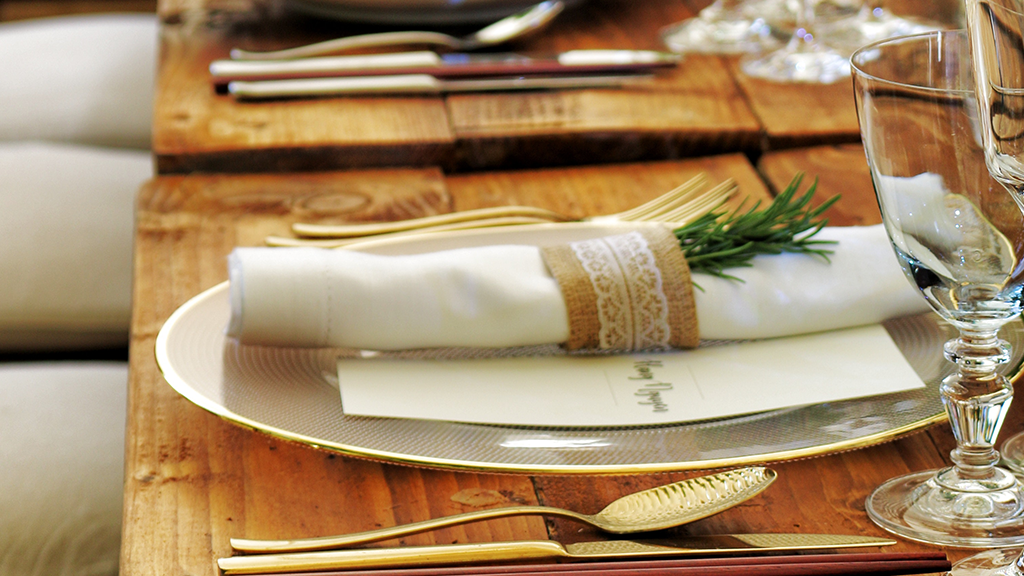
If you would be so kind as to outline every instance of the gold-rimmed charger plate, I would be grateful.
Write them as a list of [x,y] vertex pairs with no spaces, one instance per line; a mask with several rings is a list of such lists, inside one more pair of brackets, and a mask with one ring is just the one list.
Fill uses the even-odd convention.
[[[942,354],[942,346],[955,332],[932,314],[895,319],[885,325],[899,348],[928,386],[908,392],[781,410],[735,418],[660,426],[617,428],[540,428],[349,416],[343,413],[336,381],[336,350],[244,346],[224,336],[230,313],[226,282],[201,293],[179,308],[163,326],[157,340],[157,362],[171,386],[195,404],[232,422],[290,440],[351,455],[416,465],[483,471],[572,474],[577,473],[621,474],[725,467],[826,454],[881,443],[945,419],[938,391],[940,379],[953,370]],[[616,227],[572,226],[560,224],[516,227],[438,237],[428,241],[368,244],[361,249],[382,253],[422,252],[459,246],[499,243],[544,244],[612,233]],[[1001,333],[1013,345],[1012,373],[1019,372],[1023,347],[1019,322],[1015,322]]]

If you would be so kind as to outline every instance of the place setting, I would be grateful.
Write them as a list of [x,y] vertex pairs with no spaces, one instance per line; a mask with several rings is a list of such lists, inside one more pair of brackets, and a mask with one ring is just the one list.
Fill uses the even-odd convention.
[[[494,50],[523,38],[541,34],[567,6],[562,0],[547,0],[514,12],[471,33],[456,35],[435,31],[389,31],[349,36],[306,45],[267,51],[232,49],[229,58],[215,60],[208,66],[214,90],[243,101],[363,95],[403,95],[506,91],[636,87],[679,65],[687,54],[746,54],[741,63],[743,74],[776,82],[830,84],[850,77],[849,55],[860,46],[886,38],[938,29],[939,25],[893,15],[875,0],[865,0],[818,14],[820,2],[804,1],[791,4],[780,0],[718,0],[694,17],[664,28],[659,33],[666,50],[576,49],[547,55]],[[417,51],[397,51],[411,46]]]
[[794,2],[783,0],[716,0],[694,17],[664,28],[661,32],[662,40],[669,49],[683,54],[690,53],[741,55],[741,70],[751,77],[782,83],[831,84],[850,78],[851,73],[849,57],[857,49],[871,43],[889,38],[917,34],[940,29],[942,25],[922,19],[895,15],[883,0],[863,0],[845,3],[835,3],[801,0]]
[[[356,244],[337,249],[272,247],[240,249],[231,256],[230,281],[188,302],[166,323],[157,339],[157,360],[170,384],[193,402],[235,422],[282,437],[349,454],[429,466],[536,473],[631,473],[731,466],[833,452],[876,443],[941,420],[941,403],[921,404],[932,412],[910,422],[887,423],[876,418],[895,403],[904,410],[927,397],[937,401],[940,390],[955,378],[939,355],[943,340],[953,335],[939,329],[931,314],[921,315],[923,300],[895,265],[889,268],[891,275],[879,274],[878,263],[892,257],[885,228],[877,226],[851,230],[831,229],[818,216],[828,205],[806,208],[813,190],[798,196],[799,180],[761,212],[757,207],[725,213],[708,212],[687,222],[622,222],[584,228],[584,237],[572,237],[573,223],[528,224],[444,232],[424,232],[380,243],[381,252]],[[411,404],[455,404],[459,394],[487,398],[487,372],[512,376],[512,381],[496,381],[495,387],[524,386],[535,380],[544,386],[545,369],[555,374],[546,387],[582,379],[582,364],[617,362],[627,353],[624,379],[649,390],[636,404],[669,413],[669,393],[677,384],[659,374],[674,361],[682,360],[692,375],[696,364],[685,356],[695,351],[670,352],[665,348],[691,348],[709,333],[721,342],[706,346],[708,352],[789,341],[787,331],[814,333],[814,338],[795,342],[793,357],[777,346],[748,360],[759,375],[739,373],[735,381],[759,380],[763,384],[777,362],[784,380],[767,386],[777,397],[788,382],[803,390],[816,380],[829,380],[831,392],[838,388],[836,374],[851,373],[855,382],[878,384],[889,376],[895,385],[906,385],[928,369],[930,387],[923,382],[895,395],[858,399],[831,398],[805,407],[806,400],[770,409],[740,408],[740,412],[658,421],[527,422],[488,420],[485,401],[473,403],[473,411],[485,414],[483,421],[474,422],[459,416],[372,414],[347,414],[346,382],[370,383],[369,397],[403,376],[392,365],[408,368],[410,387],[383,402],[392,405],[419,386],[428,396],[415,398]],[[768,218],[772,233],[782,228],[789,234],[785,249],[771,248],[747,266],[698,265],[700,250],[694,250],[688,280],[697,286],[687,298],[710,293],[728,294],[730,299],[682,304],[683,316],[710,325],[704,332],[672,336],[676,327],[661,331],[662,342],[674,344],[651,345],[641,337],[637,318],[624,321],[637,333],[624,343],[606,344],[608,334],[582,332],[554,321],[550,330],[540,329],[532,308],[552,309],[530,297],[501,322],[456,326],[447,337],[438,331],[436,315],[421,332],[415,327],[417,310],[438,308],[430,293],[408,310],[395,310],[404,298],[385,293],[409,294],[426,279],[443,284],[446,266],[453,266],[460,285],[470,276],[474,291],[488,285],[486,263],[497,263],[498,295],[477,296],[477,305],[492,299],[505,306],[502,293],[511,293],[513,306],[538,278],[530,261],[545,255],[548,269],[559,270],[555,258],[577,258],[588,253],[599,262],[601,252],[629,253],[649,263],[622,266],[649,274],[655,270],[667,286],[679,281],[666,276],[680,269],[657,261],[681,257],[689,227],[724,219],[740,230]],[[788,544],[784,533],[760,535],[729,535],[717,544],[641,542],[636,549],[614,552],[587,552],[587,546],[527,543],[464,544],[435,548],[362,549],[296,553],[262,549],[272,555],[235,556],[220,563],[225,573],[260,573],[459,564],[551,558],[600,560],[610,554],[617,558],[687,555],[710,556],[743,554],[742,565],[750,553],[819,550],[858,546],[879,547],[896,542],[873,537],[832,535],[794,535]],[[766,339],[737,345],[738,332],[729,333],[729,311],[744,300],[760,312],[781,308],[775,300],[760,308],[738,289],[760,294],[782,289],[784,301],[800,291],[785,292],[780,279],[788,276],[807,292],[828,295],[824,302],[812,297],[764,323],[758,336]],[[792,423],[810,421],[820,432],[842,430],[843,422],[815,420],[822,413],[842,413],[848,403],[848,428],[863,426],[864,415],[871,415],[877,427],[858,437],[848,434],[838,441],[786,446],[769,453],[772,429],[782,429],[806,442],[814,430],[794,428]],[[909,314],[911,322],[925,322],[909,329],[912,335],[922,330],[931,337],[917,343],[920,353],[897,346],[899,329],[878,327],[873,334],[859,334],[867,313],[877,322]],[[326,423],[341,431],[341,439],[322,438],[279,424],[280,413],[296,410],[295,426]],[[743,364],[742,354],[711,359],[713,386],[728,386],[727,366]],[[729,446],[708,444],[717,438],[747,438],[756,429],[758,445],[731,447],[735,455],[725,458]],[[455,401],[444,399],[444,386],[467,375],[471,389],[456,392]],[[807,376],[807,384],[800,384],[800,363],[820,359],[825,371]],[[716,458],[671,453],[671,447],[699,444]],[[559,301],[572,281],[556,274],[557,282],[546,281]],[[332,309],[330,287],[338,287],[351,306]],[[851,310],[846,320],[854,330],[841,330],[843,317],[828,313],[840,302]],[[306,388],[322,393],[303,405],[294,392]],[[902,363],[917,353],[928,358],[919,369]],[[263,413],[255,416],[236,412],[249,400]],[[529,366],[539,359],[567,363],[563,368]],[[535,413],[544,395],[523,391]],[[752,391],[727,391],[726,406]],[[866,262],[874,272],[874,289],[864,282]],[[852,294],[839,294],[852,278],[860,279]],[[313,414],[312,405],[333,406],[336,412]],[[361,329],[350,318],[368,312],[370,316]],[[869,573],[870,569],[855,562],[848,573]],[[654,434],[659,457],[669,460],[649,459]],[[802,324],[787,317],[798,311],[808,313]],[[375,437],[398,443],[382,447],[370,444]],[[509,319],[525,317],[527,328],[517,328]],[[734,329],[750,335],[750,327],[741,321]],[[274,399],[264,395],[266,390],[287,391]],[[445,299],[461,308],[467,301],[450,297]],[[564,337],[584,342],[572,350]],[[870,361],[878,357],[880,369],[872,374]],[[263,379],[258,387],[246,390],[245,383]],[[499,407],[508,408],[512,401],[499,396]],[[603,318],[590,319],[582,324],[607,324]],[[430,366],[439,366],[442,372],[431,379]],[[488,456],[474,461],[474,447]],[[511,264],[521,257],[526,259],[522,269]],[[388,321],[388,314],[397,314],[404,322]],[[293,545],[308,551],[310,544],[296,541]],[[676,429],[693,434],[690,438],[676,436]],[[841,365],[844,356],[856,360],[847,367]],[[828,340],[838,333],[853,340]],[[533,237],[532,244],[508,239]],[[209,385],[223,387],[218,391],[201,390]],[[929,198],[930,188],[923,186],[922,198]],[[879,309],[879,301],[889,303],[890,310]],[[377,536],[388,538],[397,532],[384,531]],[[601,367],[606,380],[614,370]],[[374,280],[362,289],[360,278]],[[336,547],[337,541],[327,539],[325,546]],[[479,368],[467,368],[465,362],[480,364]],[[913,563],[906,574],[922,568]],[[755,493],[766,487],[755,481]],[[481,518],[501,515],[491,510]],[[575,394],[588,395],[586,385]],[[758,468],[754,479],[768,472]],[[194,355],[205,352],[208,362]],[[635,348],[647,353],[638,359]],[[431,529],[429,522],[415,529]],[[346,281],[345,271],[356,273]],[[372,303],[378,296],[384,307]],[[231,389],[235,380],[244,386]],[[239,542],[242,551],[252,546]]]
[[[700,520],[738,505],[767,489],[777,477],[774,471],[763,467],[748,467],[689,479],[627,495],[609,504],[595,515],[583,515],[572,511],[542,506],[496,508],[361,533],[290,540],[231,539],[231,547],[240,554],[219,560],[218,565],[225,574],[269,574],[296,573],[423,576],[449,574],[466,576],[504,573],[527,574],[642,574],[650,576],[676,574],[736,574],[752,576],[794,570],[804,575],[881,574],[917,574],[949,569],[950,564],[943,552],[843,552],[850,549],[886,547],[895,544],[894,540],[868,536],[806,533],[724,534],[691,537],[643,538],[643,533],[654,533]],[[565,545],[552,541],[525,541],[424,546],[358,548],[363,544],[457,524],[521,514],[561,516],[592,525],[611,534],[632,535],[629,539],[590,541]]]
[[[166,379],[183,395],[217,414],[278,435],[347,452],[451,467],[542,472],[634,472],[722,466],[816,454],[880,442],[941,419],[942,406],[934,389],[952,367],[941,358],[941,345],[950,335],[926,310],[895,264],[867,285],[861,280],[878,260],[892,258],[883,227],[824,229],[806,241],[790,243],[791,254],[759,256],[752,266],[720,270],[713,264],[698,269],[699,247],[680,245],[680,236],[703,237],[722,212],[667,212],[690,221],[660,222],[644,208],[582,222],[531,223],[450,230],[377,228],[380,238],[364,236],[340,251],[315,247],[238,249],[230,258],[230,280],[192,299],[168,320],[157,339],[157,358]],[[654,249],[670,261],[664,274],[638,254],[637,269],[660,275],[666,293],[689,294],[687,302],[664,302],[678,311],[646,327],[647,317],[618,319],[636,335],[603,346],[598,340],[623,330],[610,324],[603,336],[586,334],[579,326],[614,322],[585,307],[567,311],[562,286],[599,281],[581,272],[555,280],[546,271],[540,255],[567,245],[599,247],[608,236]],[[797,236],[824,225],[806,205],[814,189],[798,197],[796,183],[771,206],[790,213],[765,226],[765,209],[745,208],[736,219]],[[680,284],[677,259],[689,248],[693,289]],[[353,230],[316,229],[298,222],[293,228],[322,235]],[[648,440],[653,432],[665,438],[652,451]],[[709,187],[701,177],[688,188]],[[864,426],[864,414],[874,414],[872,426]],[[332,291],[347,294],[342,303]]]
[[[267,105],[295,96],[433,94],[466,91],[531,90],[539,86],[487,84],[515,78],[615,87],[685,66],[690,55],[727,54],[735,73],[786,84],[849,84],[880,224],[832,224],[845,201],[801,169],[759,201],[744,199],[751,181],[707,162],[698,176],[657,189],[663,195],[619,209],[553,210],[560,203],[518,203],[496,192],[535,179],[559,195],[557,176],[572,169],[509,170],[498,175],[438,171],[441,214],[419,217],[376,206],[370,216],[319,215],[310,196],[196,225],[211,236],[235,226],[221,243],[223,266],[177,303],[151,342],[161,377],[182,399],[267,441],[307,449],[335,469],[340,490],[365,479],[332,461],[366,462],[370,476],[405,467],[468,478],[491,474],[529,478],[538,504],[510,497],[503,504],[455,509],[424,484],[428,506],[402,517],[402,482],[377,478],[395,498],[393,522],[346,518],[340,531],[273,526],[271,505],[247,502],[252,518],[234,510],[209,533],[219,573],[404,576],[595,573],[616,575],[919,574],[1011,576],[1024,566],[1024,433],[997,445],[1024,362],[1021,324],[1024,162],[1019,159],[1016,90],[1024,60],[1014,41],[1020,13],[996,0],[970,0],[967,31],[896,16],[878,2],[851,2],[829,15],[818,2],[717,1],[693,18],[660,29],[664,50],[567,49],[546,54],[498,52],[521,35],[540,34],[575,6],[545,1],[499,16],[474,14],[465,33],[388,32],[274,51],[239,50],[211,64],[209,80],[219,92],[245,100],[248,83],[295,87],[295,92],[267,92]],[[519,516],[542,516],[548,539],[514,538],[498,530],[481,540],[443,537],[430,546],[405,537]],[[595,478],[614,478],[610,497],[553,496],[559,483],[580,487]],[[275,457],[248,447],[246,481]],[[461,209],[474,180],[492,207]],[[755,34],[708,43],[715,25]],[[884,452],[899,455],[876,471],[857,468]],[[368,186],[395,167],[348,176]],[[571,192],[585,198],[597,166]],[[770,167],[759,163],[750,170],[768,183]],[[908,445],[941,453],[917,458]],[[309,92],[323,80],[343,87]],[[838,518],[801,520],[825,510]]]
[[[377,94],[389,95],[623,87],[650,79],[661,70],[673,68],[682,60],[681,56],[668,51],[617,49],[578,49],[549,54],[495,52],[496,48],[542,32],[567,6],[562,0],[546,0],[509,15],[467,35],[457,36],[435,31],[390,31],[344,37],[313,44],[271,51],[231,50],[229,59],[214,60],[209,67],[210,77],[216,91],[241,100],[249,100]],[[410,47],[418,51],[398,51]]]

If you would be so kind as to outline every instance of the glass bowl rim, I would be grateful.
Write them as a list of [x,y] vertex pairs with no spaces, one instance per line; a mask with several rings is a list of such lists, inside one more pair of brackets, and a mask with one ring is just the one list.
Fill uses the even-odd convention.
[[950,94],[974,94],[973,88],[942,88],[909,83],[902,81],[883,78],[865,71],[856,62],[859,55],[878,49],[887,45],[900,44],[908,44],[912,42],[919,42],[926,39],[948,36],[962,37],[967,40],[967,31],[963,29],[954,29],[950,30],[937,30],[922,33],[879,40],[858,49],[851,55],[850,62],[853,75],[855,81],[859,77],[886,84],[920,91]]

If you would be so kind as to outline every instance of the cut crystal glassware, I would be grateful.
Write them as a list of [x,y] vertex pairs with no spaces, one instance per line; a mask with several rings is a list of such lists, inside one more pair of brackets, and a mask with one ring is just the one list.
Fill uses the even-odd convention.
[[717,0],[702,10],[697,17],[688,19],[663,29],[660,37],[670,50],[680,53],[701,53],[724,54],[756,53],[777,47],[780,43],[773,33],[771,18],[782,18],[786,11],[787,0]]
[[956,327],[960,335],[945,345],[945,357],[957,365],[957,372],[945,379],[939,390],[958,445],[951,453],[952,467],[914,473],[885,482],[866,500],[870,518],[888,531],[913,540],[959,547],[993,548],[1024,543],[1024,490],[1014,474],[997,466],[1000,454],[993,448],[1014,391],[999,369],[1008,359],[1009,346],[996,333],[1020,314],[1024,271],[1024,217],[1016,198],[990,175],[985,162],[968,38],[964,31],[938,32],[888,40],[859,49],[852,57],[856,101],[864,145],[884,224],[907,278],[941,317]]
[[[1024,125],[1024,51],[1021,35],[1024,31],[1024,11],[1019,1],[999,0],[968,0],[965,11],[971,43],[976,91],[979,105],[979,128],[988,167],[993,176],[1007,188],[1019,204],[1024,190],[1024,143],[1022,133]],[[1015,548],[992,550],[975,555],[955,564],[951,573],[956,576],[1024,576],[1024,551]],[[1018,473],[1024,472],[1024,434],[1018,433],[1004,443],[1002,449],[1005,465]]]
[[866,45],[883,40],[902,36],[919,34],[939,30],[940,26],[936,24],[899,16],[886,8],[886,3],[882,0],[862,0],[860,7],[852,16],[826,23],[820,27],[822,33],[828,40],[829,44],[849,54]]
[[778,82],[794,82],[828,84],[850,77],[850,66],[848,57],[817,38],[814,28],[816,18],[815,13],[819,0],[798,0],[795,18],[795,28],[789,42],[783,47],[759,56],[749,56],[741,62],[741,70],[750,76]]

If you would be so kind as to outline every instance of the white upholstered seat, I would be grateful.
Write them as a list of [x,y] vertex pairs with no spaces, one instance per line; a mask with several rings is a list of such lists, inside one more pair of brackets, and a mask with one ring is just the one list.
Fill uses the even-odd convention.
[[[64,17],[0,24],[0,201],[0,343],[0,353],[15,359],[18,352],[81,350],[121,346],[127,341],[129,321],[133,198],[142,183],[153,174],[149,146],[157,31],[156,16],[133,14]],[[10,360],[0,363],[0,576],[112,576],[117,573],[121,522],[127,365],[123,362],[91,361],[30,362]]]

